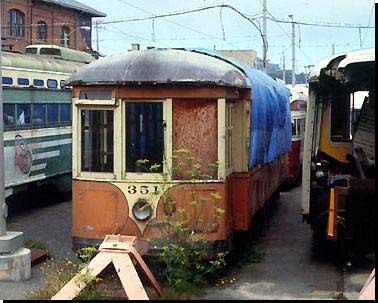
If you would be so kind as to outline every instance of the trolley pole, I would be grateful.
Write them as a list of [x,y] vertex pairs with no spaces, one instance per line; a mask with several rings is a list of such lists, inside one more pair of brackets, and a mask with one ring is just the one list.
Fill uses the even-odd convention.
[[266,0],[263,0],[263,67],[266,74],[268,69],[267,66],[267,17],[266,15],[267,11],[266,4]]
[[295,74],[296,76],[295,67],[295,32],[295,24],[293,20],[293,15],[289,15],[292,21],[292,87],[294,87],[296,83],[296,81]]
[[7,232],[6,228],[7,208],[5,201],[5,194],[4,149],[4,128],[3,109],[2,86],[2,27],[2,0],[0,0],[0,79],[1,83],[0,84],[0,281],[17,281],[30,279],[31,271],[31,258],[30,249],[22,248],[23,244],[23,232]]

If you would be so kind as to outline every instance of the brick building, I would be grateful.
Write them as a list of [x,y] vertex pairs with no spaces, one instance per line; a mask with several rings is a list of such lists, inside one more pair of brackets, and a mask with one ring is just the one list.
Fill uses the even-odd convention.
[[2,46],[7,49],[24,52],[27,45],[34,44],[53,44],[65,46],[82,51],[93,52],[91,43],[92,25],[92,17],[105,17],[105,14],[74,0],[1,0],[2,40]]

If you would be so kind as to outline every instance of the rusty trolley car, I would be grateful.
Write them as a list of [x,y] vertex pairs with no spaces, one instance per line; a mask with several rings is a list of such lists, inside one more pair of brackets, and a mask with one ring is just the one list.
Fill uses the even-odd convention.
[[[302,210],[304,218],[313,228],[316,236],[321,239],[333,240],[337,244],[339,256],[344,257],[347,252],[367,252],[374,248],[375,192],[375,89],[374,81],[375,75],[375,56],[374,49],[366,49],[337,55],[325,59],[315,66],[309,78],[309,102],[307,108],[307,115],[304,152],[302,187]],[[356,96],[362,93],[366,95],[362,107],[356,104]]]
[[[291,146],[291,131],[289,91],[264,73],[251,69],[211,51],[178,49],[147,49],[106,57],[88,65],[72,76],[68,81],[73,87],[73,223],[72,233],[75,246],[99,243],[106,234],[118,234],[131,235],[151,240],[157,235],[167,213],[188,208],[192,198],[190,193],[194,185],[204,195],[218,194],[217,203],[224,211],[216,228],[206,234],[208,243],[215,245],[228,243],[235,231],[247,230],[255,213],[264,206],[264,202],[276,192],[287,175],[287,152]],[[205,165],[217,161],[216,169],[206,171],[208,178],[194,184],[179,173],[170,175],[167,190],[159,191],[163,174],[176,163],[172,160],[173,150],[188,149],[191,155]],[[161,170],[154,173],[141,171],[136,163],[140,159],[148,159],[150,164],[161,164]],[[215,212],[213,202],[209,201],[201,214],[205,220],[211,220]],[[176,208],[168,210],[163,206],[167,195],[174,197],[177,202]]]

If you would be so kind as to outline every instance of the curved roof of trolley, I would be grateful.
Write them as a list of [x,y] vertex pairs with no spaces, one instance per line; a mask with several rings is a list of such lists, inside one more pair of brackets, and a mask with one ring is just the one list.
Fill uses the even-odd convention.
[[75,72],[81,68],[85,64],[83,63],[66,60],[51,58],[45,56],[12,52],[2,51],[2,64],[3,68],[12,68],[33,70],[40,71],[44,71],[57,72],[71,74]]
[[318,80],[322,73],[328,70],[330,71],[330,75],[335,73],[340,69],[346,69],[349,65],[358,63],[367,62],[375,62],[375,48],[369,48],[367,49],[363,49],[342,53],[331,56],[326,58],[322,60],[317,64],[314,67],[311,72],[309,77],[309,81],[314,81]]
[[172,85],[177,84],[219,86],[243,88],[250,88],[251,84],[250,80],[242,69],[224,60],[210,55],[182,49],[149,49],[145,50],[131,51],[125,53],[109,56],[95,61],[84,67],[70,77],[67,82],[71,85],[117,85],[168,84]]

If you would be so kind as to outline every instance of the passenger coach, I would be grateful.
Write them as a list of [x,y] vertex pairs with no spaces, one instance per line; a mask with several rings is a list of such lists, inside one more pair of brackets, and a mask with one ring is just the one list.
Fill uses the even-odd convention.
[[[217,204],[223,210],[219,224],[206,235],[208,243],[221,245],[227,243],[235,231],[247,230],[254,215],[277,190],[287,176],[287,152],[291,146],[291,131],[289,91],[264,73],[249,68],[231,59],[210,51],[175,49],[151,49],[140,51],[131,51],[101,59],[86,66],[68,80],[73,89],[73,223],[72,233],[75,245],[97,244],[108,234],[119,234],[130,235],[152,240],[161,234],[160,230],[165,223],[165,216],[189,207],[192,201],[191,192],[195,186],[202,196],[216,197],[216,202],[210,198],[200,214],[205,222],[214,219]],[[186,149],[193,159],[197,159],[205,170],[206,178],[195,183],[189,181],[176,165],[174,151]],[[147,158],[149,165],[158,164],[161,168],[154,172],[144,172],[136,162]],[[177,204],[172,210],[165,207],[167,196],[173,197]],[[160,190],[162,183],[169,183],[165,190]],[[217,166],[207,167],[212,162],[217,162]],[[194,232],[201,234],[200,228]]]

